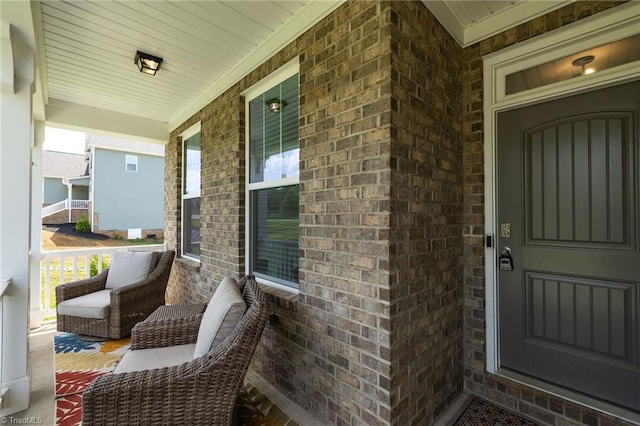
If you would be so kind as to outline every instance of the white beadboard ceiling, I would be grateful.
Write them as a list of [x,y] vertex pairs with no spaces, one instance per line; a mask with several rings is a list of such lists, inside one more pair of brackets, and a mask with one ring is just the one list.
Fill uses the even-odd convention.
[[[155,140],[166,140],[169,131],[179,125],[243,76],[341,4],[343,0],[293,0],[125,1],[76,1],[45,0],[31,1],[40,81],[38,86],[44,102],[43,114],[47,124],[75,128],[95,129]],[[425,4],[459,43],[464,46],[563,5],[569,1],[460,1],[422,0]],[[165,60],[155,77],[139,73],[134,63],[134,56],[137,50],[161,57]]]
[[[199,97],[236,68],[279,32],[286,32],[291,24],[310,4],[304,0],[262,1],[44,1],[39,4],[48,103],[55,107],[66,107],[80,105],[169,124],[191,106]],[[155,77],[138,72],[133,60],[137,50],[161,57],[165,60]]]
[[515,26],[571,3],[576,0],[495,0],[491,1],[479,0],[421,0],[461,46],[465,47]]

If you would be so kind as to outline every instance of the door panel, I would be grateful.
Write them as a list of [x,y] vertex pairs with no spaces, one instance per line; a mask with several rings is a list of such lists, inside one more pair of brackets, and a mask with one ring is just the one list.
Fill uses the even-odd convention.
[[498,114],[498,223],[511,229],[510,235],[498,238],[498,251],[505,247],[510,248],[514,266],[512,271],[498,270],[500,365],[575,390],[636,410],[640,409],[640,345],[639,341],[640,277],[638,174],[638,108],[640,96],[640,83],[634,82]]
[[619,249],[635,247],[633,232],[629,232],[630,223],[636,223],[635,213],[629,202],[635,198],[631,191],[629,170],[633,170],[635,166],[627,138],[623,136],[633,118],[630,113],[613,112],[608,114],[589,114],[573,117],[572,121],[558,120],[524,133],[525,191],[525,222],[527,226],[527,244],[546,245],[551,244],[564,246]]
[[611,357],[610,362],[625,363],[632,367],[635,361],[633,357],[633,339],[631,328],[627,326],[636,313],[631,310],[635,296],[636,282],[621,283],[616,281],[592,280],[554,274],[543,274],[525,271],[526,286],[525,293],[527,318],[525,339],[548,345],[556,345],[560,351],[567,345],[573,346],[572,350],[579,352],[584,356]]

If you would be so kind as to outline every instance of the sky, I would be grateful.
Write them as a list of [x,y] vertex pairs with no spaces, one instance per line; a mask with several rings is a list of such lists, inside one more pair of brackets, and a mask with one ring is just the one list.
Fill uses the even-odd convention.
[[43,147],[44,150],[63,152],[76,153],[81,154],[85,152],[85,145],[86,133],[50,127],[45,127],[45,133]]

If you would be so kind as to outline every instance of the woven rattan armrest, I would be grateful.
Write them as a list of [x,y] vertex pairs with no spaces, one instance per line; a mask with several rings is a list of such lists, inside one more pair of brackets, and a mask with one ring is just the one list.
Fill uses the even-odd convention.
[[206,302],[197,304],[188,304],[164,305],[159,307],[144,321],[149,322],[168,319],[185,318],[198,316],[204,312],[207,306]]
[[[243,297],[249,307],[230,335],[206,354],[180,365],[158,369],[101,376],[94,380],[83,394],[83,426],[104,425],[183,425],[232,425],[235,401],[263,330],[266,324],[270,307],[266,296],[261,290],[252,276],[244,288]],[[173,323],[195,324],[202,314],[195,317],[176,319],[161,319],[149,323],[155,325]]]
[[63,301],[102,290],[105,288],[108,271],[108,269],[104,269],[101,273],[86,279],[68,283],[58,285],[55,290],[56,294],[56,302],[59,303]]
[[237,370],[243,373],[243,366],[230,364],[224,357],[216,361],[209,355],[183,364],[167,368],[101,376],[91,383],[83,395],[83,425],[157,425],[161,424],[172,425],[182,424],[189,425],[231,425],[232,411],[228,408],[233,406],[239,387],[234,379]]
[[[196,342],[199,328],[203,313],[182,317],[162,316],[168,312],[164,311],[156,315],[156,311],[146,320],[139,323],[132,329],[131,340],[131,349],[135,350],[188,344],[192,344]],[[198,310],[202,311],[205,309],[195,308],[194,313]]]

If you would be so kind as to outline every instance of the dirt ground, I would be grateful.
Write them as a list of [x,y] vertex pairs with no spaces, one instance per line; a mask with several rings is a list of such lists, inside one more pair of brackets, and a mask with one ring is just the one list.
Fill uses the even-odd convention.
[[45,225],[42,230],[42,250],[51,250],[72,249],[80,247],[95,247],[122,246],[136,244],[128,240],[117,240],[103,234],[91,233],[92,232],[82,233],[76,231],[74,224],[66,224],[62,225],[51,226]]

